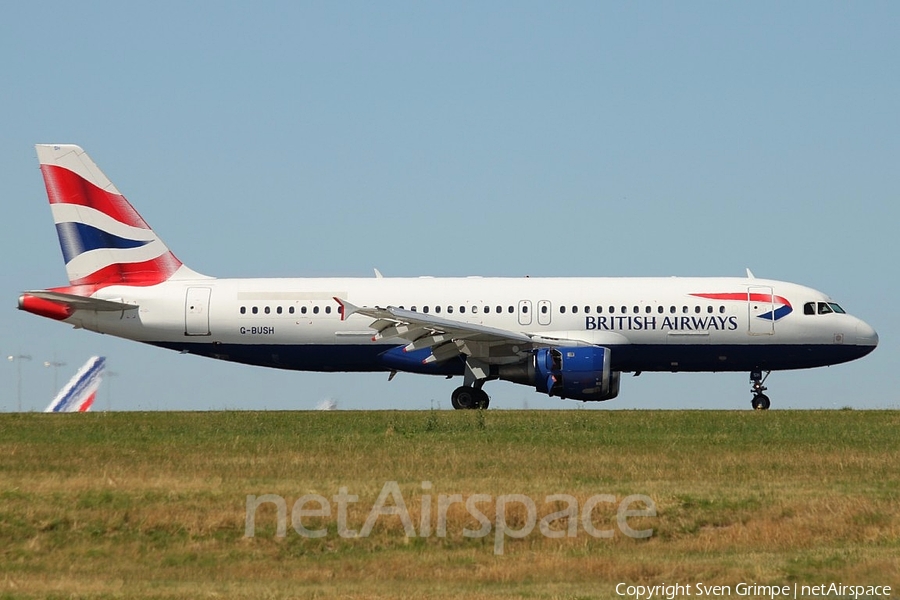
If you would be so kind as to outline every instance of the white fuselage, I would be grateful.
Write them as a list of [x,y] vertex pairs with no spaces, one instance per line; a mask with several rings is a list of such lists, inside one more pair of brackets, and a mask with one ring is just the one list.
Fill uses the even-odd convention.
[[796,284],[762,279],[736,278],[421,278],[216,279],[172,280],[150,287],[112,286],[100,290],[94,297],[137,304],[138,311],[75,313],[68,321],[92,330],[175,349],[234,361],[298,370],[352,371],[405,370],[451,374],[460,372],[459,364],[426,367],[381,356],[386,350],[407,343],[397,339],[372,340],[371,318],[355,314],[343,321],[337,297],[364,306],[399,307],[439,317],[547,338],[572,340],[611,348],[615,371],[721,371],[804,368],[846,362],[870,352],[878,341],[874,329],[855,317],[844,313],[804,314],[806,303],[831,302],[825,294]]

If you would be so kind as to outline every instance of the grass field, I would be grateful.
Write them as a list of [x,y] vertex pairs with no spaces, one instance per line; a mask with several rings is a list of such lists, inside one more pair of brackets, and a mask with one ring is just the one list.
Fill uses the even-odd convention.
[[[0,598],[387,598],[391,597],[482,598],[615,598],[616,584],[817,584],[833,582],[900,588],[900,411],[696,412],[695,411],[547,411],[100,413],[80,415],[0,414]],[[446,535],[436,533],[439,496],[484,494],[493,499],[477,505],[490,526],[496,525],[497,498],[520,493],[534,500],[539,519],[567,505],[545,500],[551,494],[569,494],[580,508],[595,494],[611,494],[588,515],[588,526],[613,532],[612,538],[593,538],[579,517],[574,537],[544,537],[538,527],[521,539],[501,535],[502,553],[496,553],[496,526],[484,537],[465,537],[463,529],[476,530],[484,524],[460,502],[444,507]],[[416,531],[428,520],[430,535],[407,537],[401,515],[380,516],[368,537],[346,538],[339,536],[334,497],[342,487],[360,500],[347,506],[349,528],[360,529],[387,482],[396,482]],[[628,526],[653,530],[649,539],[630,538],[617,527],[617,503],[632,494],[647,495],[655,505],[656,516],[629,517]],[[296,499],[316,493],[333,503],[331,516],[304,516],[299,523],[325,535],[307,538],[293,530],[290,511]],[[286,535],[276,538],[276,505],[264,503],[255,513],[255,537],[245,537],[247,495],[284,497],[288,513]],[[506,503],[503,521],[515,530],[529,525],[524,503]],[[569,532],[570,521],[564,517],[549,522],[553,531]]]

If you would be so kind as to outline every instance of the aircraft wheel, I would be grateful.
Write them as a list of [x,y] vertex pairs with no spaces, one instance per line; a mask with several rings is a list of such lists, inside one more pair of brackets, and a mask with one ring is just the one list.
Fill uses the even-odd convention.
[[486,409],[489,404],[489,397],[483,390],[465,386],[461,386],[454,391],[451,396],[451,403],[454,409]]
[[770,401],[768,397],[764,394],[756,394],[753,398],[751,403],[754,410],[768,410],[770,406]]
[[488,394],[481,389],[476,390],[476,404],[474,408],[483,410],[488,408],[490,400]]

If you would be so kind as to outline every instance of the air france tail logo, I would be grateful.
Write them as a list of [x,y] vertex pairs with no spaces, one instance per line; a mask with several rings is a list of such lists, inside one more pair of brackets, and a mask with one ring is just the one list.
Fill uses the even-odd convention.
[[87,412],[93,404],[98,389],[100,385],[105,367],[105,357],[94,357],[90,359],[62,389],[44,412]]
[[751,303],[755,302],[765,306],[776,306],[778,307],[756,316],[757,318],[772,321],[778,321],[791,313],[793,309],[789,301],[784,297],[763,293],[751,293],[740,292],[736,293],[711,293],[691,294],[692,296],[714,300],[718,300],[741,301]]
[[152,285],[166,280],[182,265],[113,185],[102,189],[71,170],[55,165],[41,164],[60,244],[70,281],[74,285],[81,285],[122,283],[136,285]]

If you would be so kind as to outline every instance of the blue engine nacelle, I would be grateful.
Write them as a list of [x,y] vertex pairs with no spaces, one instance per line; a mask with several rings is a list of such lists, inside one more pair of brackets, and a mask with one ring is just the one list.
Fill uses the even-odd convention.
[[619,393],[620,373],[611,371],[611,350],[603,347],[563,347],[561,348],[540,348],[533,354],[533,365],[534,371],[533,382],[537,391],[544,392],[551,396],[589,401],[601,401],[615,398]]

